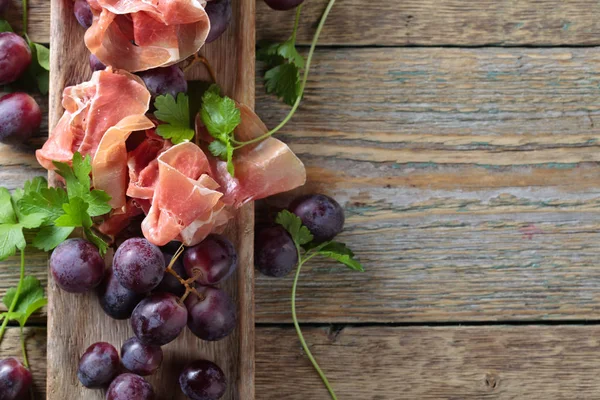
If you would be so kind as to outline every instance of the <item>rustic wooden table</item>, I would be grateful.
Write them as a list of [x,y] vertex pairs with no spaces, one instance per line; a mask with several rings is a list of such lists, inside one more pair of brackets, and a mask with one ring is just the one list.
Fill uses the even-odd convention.
[[[303,105],[281,135],[308,165],[309,189],[333,194],[345,207],[348,218],[343,240],[350,244],[368,269],[361,275],[329,263],[314,264],[303,272],[298,295],[298,312],[311,348],[342,399],[596,399],[600,397],[600,274],[597,264],[600,252],[600,57],[600,4],[595,0],[400,0],[373,2],[342,0],[337,3],[322,36]],[[327,394],[303,353],[291,325],[289,296],[292,279],[274,280],[258,277],[256,284],[257,399],[326,400]],[[0,183],[12,189],[31,177],[42,173],[30,151],[0,146]],[[291,30],[293,14],[271,12],[259,0],[257,24],[259,39],[284,39]],[[39,391],[44,392],[46,335],[44,314],[28,330],[28,346]],[[49,42],[48,0],[31,0],[30,32],[34,41]],[[257,76],[257,111],[270,127],[279,122],[288,108],[265,93]],[[326,0],[307,0],[299,39],[306,46]],[[0,294],[17,283],[17,259],[0,265]],[[0,357],[18,354],[18,328],[11,328],[0,352]],[[46,280],[45,257],[33,254],[27,257],[28,271]],[[18,26],[18,10],[9,18]],[[39,147],[45,132],[31,144]]]

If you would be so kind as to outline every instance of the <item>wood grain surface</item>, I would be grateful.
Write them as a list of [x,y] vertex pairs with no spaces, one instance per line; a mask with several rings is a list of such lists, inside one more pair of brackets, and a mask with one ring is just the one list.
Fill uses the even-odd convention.
[[[432,400],[477,399],[506,400],[522,399],[535,400],[562,399],[597,400],[600,389],[596,373],[600,365],[600,326],[547,326],[525,325],[520,326],[420,327],[353,326],[341,327],[313,327],[304,329],[306,338],[341,399],[386,400]],[[328,395],[302,352],[292,327],[259,327],[256,332],[257,352],[256,389],[260,400],[328,400]],[[28,328],[29,348],[36,386],[43,393],[44,370],[44,328]],[[19,352],[17,328],[10,330],[0,352],[0,357]]]
[[[160,375],[156,374],[149,379],[159,398],[182,399],[186,398],[179,388],[178,377],[185,364],[193,360],[202,358],[214,361],[224,370],[229,383],[224,399],[254,400],[254,371],[253,242],[254,210],[251,204],[236,211],[235,221],[229,226],[228,235],[238,250],[238,273],[228,281],[224,288],[238,305],[238,326],[232,335],[218,342],[211,343],[201,341],[186,329],[178,339],[163,348],[164,358]],[[51,278],[48,284],[48,335],[47,396],[49,400],[80,399],[101,399],[105,395],[100,391],[90,391],[77,382],[76,370],[79,358],[88,346],[99,341],[106,341],[118,348],[133,334],[128,321],[114,321],[102,311],[95,294],[75,295],[60,290]],[[254,0],[238,0],[233,3],[234,15],[228,34],[204,50],[218,72],[217,78],[225,93],[250,106],[254,107]],[[49,118],[49,129],[55,126],[62,113],[61,101],[63,88],[89,79],[88,51],[83,42],[83,31],[74,18],[71,1],[53,0],[51,20],[51,72]],[[50,173],[50,182],[55,177]],[[204,70],[199,64],[196,68]]]
[[[597,17],[600,13],[600,4],[594,0],[483,0],[477,1],[447,0],[364,1],[360,0],[343,0],[336,3],[319,42],[324,45],[366,46],[370,45],[403,46],[409,45],[432,46],[448,45],[455,46],[516,46],[523,45],[546,46],[577,45],[594,46],[600,44],[600,23]],[[263,1],[257,0],[257,39],[287,39],[293,26],[294,12],[276,12],[267,7]],[[49,0],[30,0],[31,14],[30,30],[33,41],[49,42]],[[301,44],[310,44],[317,23],[326,6],[327,0],[312,0],[305,3],[298,39]],[[14,20],[16,28],[20,26],[20,7],[16,3],[8,18]]]

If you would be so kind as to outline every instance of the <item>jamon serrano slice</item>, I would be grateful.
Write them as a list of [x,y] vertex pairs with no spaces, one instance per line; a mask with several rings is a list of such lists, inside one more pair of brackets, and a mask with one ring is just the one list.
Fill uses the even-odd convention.
[[224,206],[220,200],[223,194],[216,190],[217,184],[208,174],[210,170],[208,159],[202,150],[193,143],[187,142],[172,147],[158,156],[158,180],[156,184],[151,207],[148,214],[142,223],[142,230],[144,235],[148,240],[156,245],[161,246],[173,240],[180,240],[186,245],[192,245],[201,241],[212,229],[202,229],[209,224],[213,224],[224,210]]
[[105,64],[130,71],[140,71],[175,64],[195,53],[203,46],[210,30],[210,21],[204,9],[206,1],[202,0],[88,0],[94,14],[94,22],[84,35],[87,48]]
[[[235,170],[235,178],[227,172],[226,162],[210,156],[213,173],[213,177],[221,186],[219,190],[223,192],[223,202],[228,205],[239,207],[247,202],[264,198],[279,193],[291,190],[304,184],[306,180],[306,173],[304,165],[286,144],[275,138],[270,137],[258,143],[247,146],[236,151],[233,158]],[[248,107],[242,104],[238,104],[241,114],[241,122],[235,131],[237,141],[247,141],[258,137],[269,131],[257,115]],[[196,122],[196,129],[199,136],[205,138],[209,135],[198,116]]]
[[140,78],[125,71],[114,71],[110,67],[103,71],[98,71],[93,74],[91,80],[78,85],[64,88],[62,104],[65,110],[57,125],[50,134],[48,139],[41,149],[36,151],[38,162],[45,168],[49,170],[54,169],[52,160],[70,163],[75,152],[79,152],[83,155],[90,155],[93,159],[104,135],[110,128],[116,126],[124,119],[128,117],[143,118],[149,106],[150,94]]

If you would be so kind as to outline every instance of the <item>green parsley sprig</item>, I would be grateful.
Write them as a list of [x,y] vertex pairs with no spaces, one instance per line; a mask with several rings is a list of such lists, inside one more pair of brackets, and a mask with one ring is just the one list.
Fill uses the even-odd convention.
[[307,345],[299,325],[296,312],[296,298],[297,286],[302,266],[314,257],[320,256],[332,259],[342,263],[352,270],[357,271],[364,272],[364,269],[360,262],[356,259],[354,253],[343,243],[332,241],[316,244],[313,241],[313,236],[307,227],[303,225],[299,217],[287,210],[283,210],[277,215],[276,222],[285,228],[290,235],[295,245],[298,255],[298,263],[293,283],[291,302],[293,323],[302,346],[307,356],[329,392],[332,399],[337,400],[335,393],[323,371],[322,371]]
[[163,138],[171,140],[173,144],[177,144],[192,140],[194,136],[195,132],[191,127],[189,107],[189,99],[187,95],[183,93],[179,93],[176,99],[170,94],[163,95],[157,97],[154,104],[156,109],[154,113],[155,117],[161,121],[166,123],[158,125],[156,132]]

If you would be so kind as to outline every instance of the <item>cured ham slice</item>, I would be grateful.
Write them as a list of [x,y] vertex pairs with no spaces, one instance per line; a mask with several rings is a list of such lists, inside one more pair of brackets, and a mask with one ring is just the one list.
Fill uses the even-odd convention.
[[193,245],[199,242],[207,236],[216,224],[224,225],[221,220],[228,219],[225,213],[225,207],[221,201],[222,193],[216,190],[218,185],[208,174],[210,170],[209,162],[203,151],[197,146],[192,143],[186,142],[172,147],[158,157],[158,176],[151,207],[147,216],[142,223],[142,230],[144,235],[148,240],[156,245],[161,246],[173,240],[180,240],[186,245]]
[[[219,184],[224,195],[222,200],[225,204],[239,207],[247,202],[264,198],[279,193],[291,190],[304,184],[306,180],[306,173],[304,165],[286,144],[275,138],[270,137],[253,145],[249,145],[236,151],[234,155],[235,179],[227,171],[227,163],[211,156],[211,162],[213,170],[213,177]],[[236,140],[241,141],[247,141],[258,137],[269,131],[257,115],[247,106],[238,104],[241,114],[241,122],[235,132]],[[207,137],[206,129],[203,125],[199,117],[196,118],[196,130],[203,139]]]
[[158,156],[172,146],[171,142],[162,138],[155,133],[154,129],[146,131],[146,139],[128,154],[128,159],[127,164],[129,172],[129,184],[127,190],[127,196],[139,199],[144,199],[151,200],[153,196],[156,183],[158,179]]
[[210,21],[204,9],[206,1],[202,0],[88,0],[94,14],[94,22],[84,35],[87,48],[105,64],[130,71],[140,71],[175,64],[195,53],[203,46],[210,30]]
[[118,209],[124,207],[126,203],[126,197],[128,172],[126,140],[133,131],[146,130],[154,127],[154,123],[144,115],[132,115],[123,119],[116,125],[108,129],[102,138],[99,144],[95,155],[92,161],[92,174],[94,187],[99,190],[103,190],[112,197],[109,203],[113,209]]
[[54,169],[52,160],[70,163],[75,152],[79,152],[84,156],[89,154],[93,158],[105,134],[111,127],[115,127],[124,119],[129,117],[142,118],[148,109],[150,100],[150,94],[140,78],[125,71],[114,71],[110,67],[103,71],[98,71],[93,74],[91,80],[78,85],[64,88],[62,104],[65,110],[57,125],[50,134],[48,139],[41,149],[36,151],[37,160],[43,167],[49,170]]

